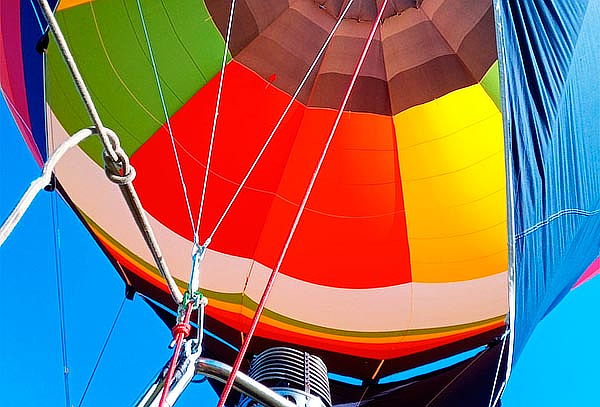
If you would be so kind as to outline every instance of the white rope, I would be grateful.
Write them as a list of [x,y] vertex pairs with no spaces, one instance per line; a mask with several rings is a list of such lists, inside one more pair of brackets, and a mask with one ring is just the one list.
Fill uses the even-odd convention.
[[52,10],[47,0],[38,0],[44,15],[55,37],[59,49],[70,71],[75,84],[89,115],[96,127],[105,149],[107,153],[113,161],[118,161],[119,158],[113,148],[105,127],[91,98],[90,94],[72,55],[65,39],[55,18]]
[[277,263],[272,273],[273,275],[278,273],[294,236],[305,208],[323,164],[331,143],[339,125],[340,121],[350,97],[353,88],[355,84],[373,39],[375,31],[382,13],[386,6],[389,0],[384,0],[377,21],[374,25],[368,39],[362,54],[360,57],[348,88],[337,114],[333,125],[313,173],[300,205],[284,246]]
[[227,57],[229,47],[236,0],[232,0],[227,29],[226,38],[224,49],[217,96],[214,116],[212,125],[210,142],[209,147],[201,197],[199,210],[196,227],[194,234],[194,242],[197,244],[199,240],[199,230],[205,201],[205,197],[209,173],[213,150],[214,142],[220,107]]
[[157,66],[155,60],[154,54],[141,5],[140,0],[136,0],[137,5],[150,58],[154,76],[158,90],[162,108],[166,121],[168,131],[175,159],[187,209],[192,231],[193,233],[195,227],[190,203],[187,190],[187,186],[185,182],[183,174],[172,128],[164,96]]
[[504,389],[505,391],[506,383],[508,382],[504,381],[500,387],[497,395],[493,403],[493,407],[497,406],[500,399],[503,394]]
[[93,122],[104,147],[105,170],[109,179],[118,185],[139,230],[154,259],[157,266],[167,285],[173,299],[177,304],[181,303],[183,297],[164,259],[150,223],[132,181],[136,173],[130,163],[127,155],[120,146],[118,137],[111,130],[106,128],[103,124],[90,94],[57,21],[47,0],[38,0],[43,13],[54,36],[58,47],[69,70],[76,87],[90,118]]
[[227,52],[229,45],[232,24],[234,14],[235,0],[233,0],[230,12],[226,40],[226,44],[223,58],[220,81],[212,130],[209,150],[203,186],[200,208],[198,216],[196,232],[194,238],[194,246],[192,256],[192,270],[190,278],[190,283],[188,288],[190,295],[194,295],[199,286],[200,268],[200,264],[212,239],[230,210],[270,143],[276,133],[311,75],[351,6],[354,0],[350,0],[341,14],[339,18],[327,37],[295,91],[286,107],[245,175],[218,221],[209,236],[201,246],[198,245],[199,237],[199,230],[203,209],[212,153],[222,89]]
[[350,0],[341,14],[313,61],[293,95],[262,147],[234,194],[223,213],[203,245],[208,246],[238,197],[252,173],[268,147],[297,98],[328,46],[351,6],[355,0]]
[[[501,351],[499,356],[499,360],[495,374],[493,385],[488,407],[495,407],[497,400],[494,396],[498,377],[499,377],[500,367],[502,363],[502,359],[506,345],[508,334],[507,330],[502,337],[502,346]],[[498,398],[501,393],[500,391]]]
[[57,148],[50,157],[44,166],[41,176],[32,182],[15,207],[0,228],[0,247],[12,232],[38,193],[50,183],[53,171],[58,162],[67,151],[76,146],[83,140],[95,133],[90,129],[83,129],[76,133]]
[[378,16],[378,20],[373,27],[368,37],[367,42],[356,67],[347,91],[337,114],[333,125],[316,167],[314,171],[302,201],[298,209],[297,214],[274,271],[277,272],[280,268],[290,245],[313,188],[324,161],[340,122],[354,86],[366,57],[368,51],[372,42],[375,32],[383,11],[389,0],[384,0]]

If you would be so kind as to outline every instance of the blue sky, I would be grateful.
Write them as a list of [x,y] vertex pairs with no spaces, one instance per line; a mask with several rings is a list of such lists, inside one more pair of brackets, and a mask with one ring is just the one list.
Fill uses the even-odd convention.
[[[62,270],[71,405],[78,406],[98,355],[124,295],[124,286],[117,274],[76,218],[61,200],[46,192],[38,196],[18,227],[0,250],[0,385],[3,406],[65,406],[57,292],[57,266]],[[600,352],[597,346],[600,330],[596,315],[600,294],[600,279],[596,278],[573,292],[539,325],[514,370],[503,400],[503,407],[542,406],[598,406],[597,385],[597,368],[600,364]],[[169,357],[170,332],[142,300],[137,298],[127,302],[83,403],[84,406],[130,406]],[[27,186],[40,172],[15,127],[3,101],[0,101],[0,222],[4,219]],[[217,396],[206,384],[193,384],[177,405],[216,406]],[[58,225],[59,255],[55,256],[54,231],[53,222]],[[53,198],[57,206],[57,215],[53,220],[51,208]]]

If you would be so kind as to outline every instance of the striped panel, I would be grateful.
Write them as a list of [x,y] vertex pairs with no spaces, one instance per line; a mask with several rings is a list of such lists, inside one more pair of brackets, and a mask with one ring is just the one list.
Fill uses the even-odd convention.
[[[401,13],[385,19],[368,55],[346,110],[390,115],[398,113],[413,106],[428,102],[447,93],[479,82],[497,59],[491,1],[469,0],[438,0],[424,3],[422,7],[414,8],[402,3],[390,5],[390,9],[403,9]],[[294,92],[336,21],[332,14],[338,14],[337,7],[332,5],[334,12],[311,0],[299,0],[291,3],[275,0],[239,0],[235,15],[237,19],[232,32],[232,53],[236,59],[266,79],[275,77],[274,85],[290,94]],[[340,26],[321,63],[318,72],[309,81],[298,99],[305,105],[337,109],[369,30],[370,22],[366,20],[361,22],[350,18]],[[226,34],[229,7],[216,0],[206,0],[207,6],[222,35]],[[261,18],[269,24],[257,20],[256,3],[273,10]],[[364,2],[369,5],[361,11],[368,14],[375,2]]]
[[[367,290],[333,289],[282,275],[278,281],[261,329],[268,337],[280,340],[290,337],[294,343],[338,351],[343,348],[357,356],[374,357],[385,355],[395,357],[416,352],[488,331],[502,325],[506,304],[505,292],[506,276],[502,275],[458,285],[454,283],[435,285],[429,284],[401,286]],[[124,206],[117,189],[105,179],[103,171],[82,153],[73,152],[70,164],[61,163],[56,171],[63,185],[78,204],[92,230],[119,262],[156,286],[166,290],[157,270],[150,265],[151,257]],[[235,316],[240,310],[246,319],[255,306],[270,270],[262,265],[260,269],[250,260],[210,251],[203,268],[203,289],[212,300],[210,314],[240,330],[248,321]],[[189,277],[191,241],[180,237],[155,219],[150,218],[165,255],[182,288]],[[55,118],[52,122],[53,139],[58,144],[68,136]],[[246,278],[243,269],[254,268],[253,277],[246,289],[242,308],[241,294]],[[90,197],[87,186],[92,179],[99,193]],[[405,309],[414,308],[413,312],[398,312],[402,302]],[[465,295],[469,292],[480,293],[484,298]],[[70,172],[69,165],[77,165],[78,173]],[[413,294],[409,295],[399,293],[409,287]],[[453,309],[448,309],[447,300],[453,298]],[[300,302],[305,303],[301,308],[293,305]],[[290,331],[279,337],[282,329]],[[104,231],[111,230],[112,237]]]

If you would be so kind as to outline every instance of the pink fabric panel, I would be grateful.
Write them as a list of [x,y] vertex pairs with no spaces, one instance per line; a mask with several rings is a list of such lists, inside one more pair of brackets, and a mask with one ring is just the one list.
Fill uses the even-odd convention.
[[42,165],[43,161],[35,143],[31,131],[31,125],[28,108],[22,56],[20,22],[20,10],[21,2],[17,0],[0,0],[0,84],[9,108],[25,141],[38,164]]
[[573,287],[574,288],[575,288],[588,281],[595,276],[599,274],[600,274],[600,257],[598,257],[588,268],[576,283]]

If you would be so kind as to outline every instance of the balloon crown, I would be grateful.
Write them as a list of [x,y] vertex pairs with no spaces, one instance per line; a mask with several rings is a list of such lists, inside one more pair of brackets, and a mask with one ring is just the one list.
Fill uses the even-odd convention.
[[[354,19],[358,21],[373,21],[377,16],[382,0],[354,0],[347,13],[345,18],[350,19]],[[400,14],[406,10],[412,8],[419,8],[423,0],[390,0],[384,11],[383,19]],[[342,14],[350,0],[314,0],[320,8],[337,18]]]

